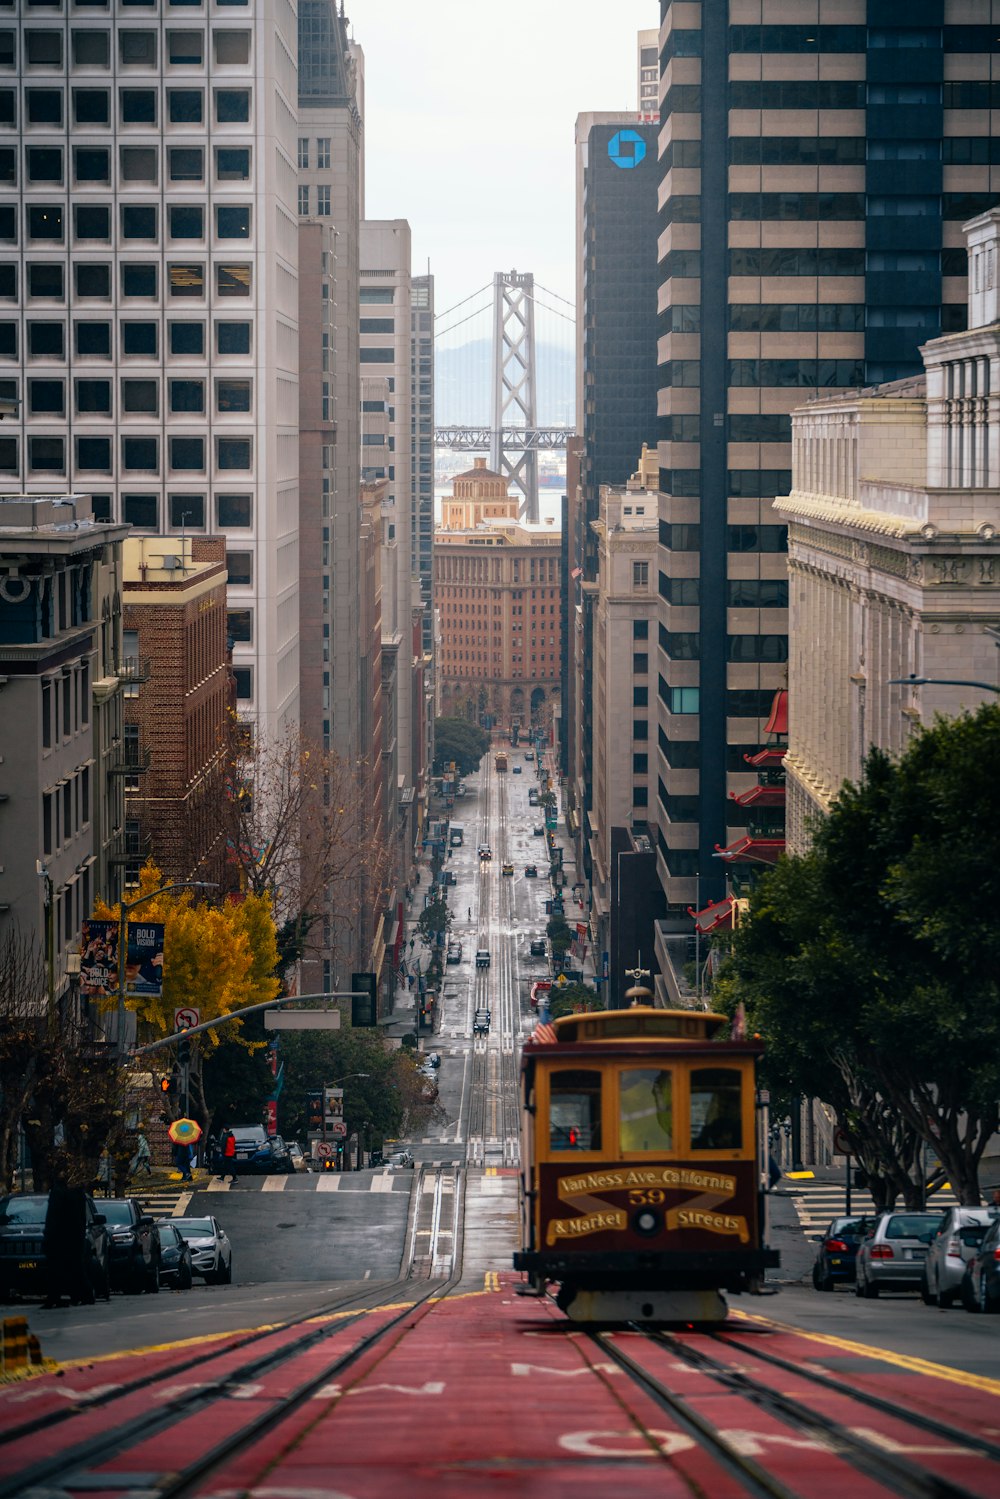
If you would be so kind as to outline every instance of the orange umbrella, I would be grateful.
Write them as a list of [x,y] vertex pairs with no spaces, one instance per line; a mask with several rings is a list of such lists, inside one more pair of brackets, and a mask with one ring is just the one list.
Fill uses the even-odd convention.
[[168,1136],[174,1144],[194,1144],[201,1138],[202,1129],[198,1122],[188,1118],[181,1118],[172,1122],[168,1127]]

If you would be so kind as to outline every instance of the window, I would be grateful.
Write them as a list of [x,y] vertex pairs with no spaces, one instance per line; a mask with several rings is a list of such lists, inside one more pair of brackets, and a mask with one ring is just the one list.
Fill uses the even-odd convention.
[[251,268],[249,264],[218,264],[216,268],[216,291],[218,296],[249,297],[251,289]]
[[28,380],[28,407],[31,414],[49,414],[61,416],[65,414],[65,388],[64,381],[60,379]]
[[158,183],[158,151],[154,146],[133,147],[123,146],[120,150],[120,175],[122,182],[143,182],[153,184]]
[[299,185],[298,190],[298,213],[303,216],[307,216],[310,211],[309,205],[310,195],[310,189],[308,185]]
[[200,205],[171,205],[168,209],[169,236],[175,239],[204,239],[204,208]]
[[157,56],[157,40],[156,33],[150,30],[137,30],[125,29],[118,32],[120,61],[123,66],[138,65],[155,68]]
[[642,562],[633,562],[632,567],[632,585],[633,589],[647,589],[649,585],[649,564],[646,560]]
[[387,333],[392,334],[394,330],[394,318],[368,318],[362,317],[360,321],[360,333]]
[[155,298],[157,294],[157,265],[150,263],[124,263],[121,267],[122,295],[128,297]]
[[246,643],[252,643],[253,637],[253,610],[249,609],[233,609],[227,610],[227,633],[235,642]]
[[187,527],[198,529],[203,529],[205,525],[205,496],[201,494],[170,494],[169,502],[170,526],[180,529]]
[[17,182],[17,150],[13,147],[2,147],[0,151],[0,180],[4,185],[15,186]]
[[106,298],[110,296],[110,266],[106,264],[83,262],[75,262],[74,267],[76,298]]
[[635,674],[647,674],[649,669],[648,654],[635,652],[634,651],[632,659],[632,669]]
[[220,124],[231,123],[248,123],[250,116],[250,92],[246,89],[217,89],[214,93],[216,122]]
[[33,183],[46,182],[61,184],[63,180],[63,157],[61,147],[28,147],[26,151],[26,165],[28,181]]
[[169,459],[171,469],[178,471],[194,471],[203,472],[205,467],[205,448],[204,439],[200,437],[170,437],[169,442]]
[[60,359],[64,358],[65,331],[63,322],[28,322],[28,354],[33,357],[52,357]]
[[71,47],[74,66],[90,66],[107,68],[110,60],[109,35],[107,31],[74,29],[71,34]]
[[172,321],[168,324],[169,334],[169,346],[171,354],[201,356],[205,353],[205,325],[201,322],[184,322]]
[[361,304],[381,305],[392,304],[394,296],[393,289],[387,288],[361,287],[359,297]]
[[232,412],[249,413],[251,409],[252,382],[248,379],[218,379],[216,383],[216,408],[218,412]]
[[248,437],[238,437],[226,438],[218,437],[216,440],[217,466],[219,470],[238,471],[250,471],[252,464],[252,439]]
[[216,63],[220,65],[246,65],[250,58],[250,32],[246,30],[216,30],[213,34],[213,40]]
[[253,699],[253,667],[234,667],[233,671],[236,687],[236,697],[238,701],[249,700]]
[[73,154],[74,168],[74,175],[77,182],[110,182],[110,153],[107,148],[93,147],[76,147]]
[[13,89],[1,89],[0,94],[0,124],[9,126],[13,126],[16,122],[15,93]]
[[122,354],[128,355],[156,357],[158,348],[158,325],[154,322],[126,322],[121,323],[122,339]]
[[253,553],[242,551],[240,552],[227,552],[228,583],[240,585],[251,585],[253,578]]
[[205,289],[205,279],[204,266],[200,264],[171,264],[168,268],[168,280],[170,297],[203,297]]
[[644,707],[648,706],[648,688],[644,686],[633,686],[632,702],[634,707]]
[[155,205],[130,204],[121,206],[122,239],[153,240],[157,239],[157,209]]
[[156,125],[156,91],[152,89],[122,88],[119,95],[120,115],[122,124]]
[[168,148],[168,164],[170,180],[174,182],[183,181],[201,182],[204,176],[204,153],[201,147]]
[[76,321],[75,326],[76,348],[78,356],[85,357],[111,359],[111,326],[109,322]]
[[249,322],[237,322],[221,321],[216,323],[216,348],[218,354],[245,355],[251,353],[251,326]]
[[728,1068],[693,1069],[690,1076],[691,1150],[741,1149],[743,1144],[741,1075],[739,1070]]
[[298,157],[297,164],[300,169],[309,169],[310,143],[308,138],[298,138]]
[[592,1151],[601,1149],[601,1073],[595,1070],[567,1069],[550,1072],[549,1077],[549,1150],[554,1151]]
[[17,300],[17,285],[18,281],[17,274],[18,266],[14,263],[2,263],[0,267],[0,298],[7,300]]
[[746,580],[729,580],[727,587],[728,596],[727,603],[729,607],[774,608],[788,608],[788,580]]
[[158,381],[154,379],[122,379],[120,383],[122,411],[126,413],[139,413],[157,415],[159,406],[159,394]]
[[169,123],[202,123],[204,119],[204,91],[200,89],[167,89],[167,109]]
[[18,440],[14,437],[0,437],[0,473],[15,476],[19,473],[18,450]]
[[362,363],[394,363],[394,353],[392,348],[361,348],[360,353],[360,359]]
[[109,415],[111,411],[111,385],[108,379],[76,379],[75,383],[75,405],[77,413],[86,414]]
[[106,242],[110,240],[110,208],[104,205],[79,205],[74,208],[75,237],[78,242],[91,240]]
[[122,467],[125,472],[158,472],[159,466],[158,439],[154,436],[122,437]]
[[65,472],[65,446],[63,437],[37,437],[29,436],[28,441],[29,469],[33,472],[45,472],[61,474]]
[[89,125],[108,125],[110,120],[110,92],[106,89],[91,89],[79,88],[73,90],[73,106],[75,123]]
[[143,529],[158,530],[158,500],[156,494],[124,494],[122,498],[122,517],[125,522]]
[[221,528],[248,528],[252,526],[252,498],[250,494],[221,494],[216,496],[217,525]]
[[200,380],[188,380],[174,379],[169,382],[170,408],[172,412],[183,412],[204,413],[204,382]]
[[204,60],[204,32],[192,30],[178,30],[167,32],[167,48],[168,60],[171,65],[200,66]]
[[250,149],[241,147],[217,147],[215,151],[216,175],[219,181],[232,180],[250,181]]
[[27,232],[29,238],[44,241],[63,241],[63,211],[61,205],[29,205],[27,209]]
[[64,301],[64,269],[62,263],[28,263],[28,288],[30,297]]
[[700,689],[693,687],[676,687],[667,689],[666,705],[669,712],[676,714],[695,714],[699,713]]
[[331,189],[329,185],[319,185],[316,190],[317,196],[317,205],[316,210],[317,216],[331,216]]
[[111,439],[104,437],[77,437],[76,442],[76,468],[82,472],[92,472],[111,473]]
[[624,1154],[654,1151],[671,1151],[673,1147],[673,1079],[671,1069],[645,1068],[622,1068],[619,1077],[619,1149]]
[[62,125],[63,93],[61,89],[45,88],[26,88],[25,95],[27,120],[29,124],[39,124]]
[[251,221],[250,205],[221,205],[216,207],[216,234],[219,239],[245,239],[250,237]]

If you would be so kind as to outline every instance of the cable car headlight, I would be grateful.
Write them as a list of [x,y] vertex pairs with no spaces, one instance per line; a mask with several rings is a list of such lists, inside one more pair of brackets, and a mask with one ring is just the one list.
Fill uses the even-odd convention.
[[632,1225],[635,1232],[647,1236],[655,1235],[661,1230],[663,1223],[662,1213],[650,1207],[643,1207],[633,1216]]

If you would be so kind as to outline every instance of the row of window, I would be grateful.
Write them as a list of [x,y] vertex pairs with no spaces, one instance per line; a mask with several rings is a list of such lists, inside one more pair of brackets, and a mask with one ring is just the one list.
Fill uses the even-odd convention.
[[[788,638],[784,635],[735,634],[726,636],[726,660],[736,663],[779,663],[788,660]],[[701,660],[700,635],[695,632],[671,632],[660,622],[659,629],[659,646],[671,660]]]
[[332,213],[331,186],[327,185],[319,185],[312,187],[306,184],[298,186],[298,213],[302,216],[314,215],[320,217],[329,217]]
[[[1000,140],[989,136],[912,139],[871,139],[864,136],[835,136],[793,137],[762,135],[730,136],[729,161],[731,166],[802,165],[862,165],[869,161],[906,160],[939,162],[946,165],[969,164],[994,164],[1000,161]],[[701,164],[701,141],[677,140],[669,144],[660,159],[663,173],[675,168],[698,168]]]
[[[726,607],[779,608],[788,608],[788,580],[748,579],[729,579],[726,585]],[[700,604],[700,580],[696,578],[672,578],[661,571],[659,575],[658,590],[661,597],[669,604],[677,606],[696,606]]]
[[[206,524],[206,495],[184,492],[167,494],[166,499],[169,524],[172,529],[203,530]],[[216,524],[218,529],[250,529],[253,524],[253,495],[248,493],[221,493],[214,496]],[[160,496],[153,494],[127,494],[122,494],[121,519],[134,526],[158,530],[160,526]],[[111,495],[93,494],[91,498],[95,520],[108,521],[113,520]]]
[[[727,494],[733,498],[771,498],[789,493],[791,488],[791,470],[754,469],[732,469],[727,471]],[[701,491],[701,474],[698,468],[669,468],[660,470],[660,492],[680,497],[698,497]]]
[[[66,264],[60,261],[26,262],[20,294],[28,298],[62,302],[66,300]],[[137,262],[119,262],[119,294],[122,299],[158,300],[161,266],[157,262]],[[110,263],[88,262],[73,263],[73,281],[76,300],[110,300],[112,292],[112,268]],[[205,268],[203,263],[184,263],[168,262],[164,268],[166,285],[170,297],[199,296],[204,294]],[[19,261],[0,261],[0,300],[19,301]]]
[[[63,204],[26,202],[24,206],[24,232],[26,239],[45,243],[64,243],[66,235],[67,214]],[[156,241],[159,237],[159,209],[154,202],[119,205],[119,236],[122,241]],[[111,238],[111,206],[103,204],[78,203],[73,206],[73,233],[75,242],[109,242]],[[205,241],[205,210],[201,204],[173,204],[167,208],[167,238],[174,240]],[[249,205],[216,205],[215,222],[217,239],[245,239],[250,237],[251,213]],[[245,264],[232,267],[217,267],[217,295],[250,295],[251,267]],[[17,205],[0,205],[0,240],[16,242],[18,237]]]
[[[769,413],[737,413],[728,415],[726,424],[729,440],[735,442],[786,442],[791,440],[791,415]],[[700,442],[701,418],[694,414],[669,415],[662,419],[662,435],[665,441],[692,443]]]
[[42,837],[44,854],[49,855],[72,841],[91,820],[91,775],[89,766],[83,766],[68,776],[63,784],[42,796]]
[[[26,324],[25,350],[28,358],[66,359],[66,323],[53,320],[28,320]],[[158,321],[125,321],[118,323],[120,357],[159,358],[161,328]],[[75,354],[81,358],[108,359],[112,358],[112,324],[108,322],[75,320],[73,326]],[[182,356],[205,355],[205,324],[201,322],[167,322],[167,345],[171,354]],[[218,354],[249,354],[251,337],[250,323],[229,323],[215,322],[216,350]],[[0,321],[0,358],[15,359],[19,357],[19,321]]]
[[[669,768],[677,770],[684,769],[698,769],[700,765],[700,744],[698,740],[670,738],[661,724],[658,728],[658,746]],[[747,774],[747,760],[761,748],[758,743],[749,744],[727,743],[725,747],[725,767],[728,774]]]
[[90,722],[90,701],[91,695],[89,662],[85,661],[57,676],[43,678],[41,686],[41,735],[43,749],[49,749],[71,738]]
[[[766,718],[770,711],[774,696],[774,688],[761,689],[730,689],[725,692],[726,716],[731,718],[746,717]],[[658,679],[658,697],[669,713],[683,715],[699,713],[700,689],[696,687],[670,687],[661,674]]]
[[[72,185],[111,184],[112,160],[111,147],[88,145],[72,147]],[[121,183],[140,182],[153,185],[158,184],[160,154],[157,146],[123,146],[118,147],[119,178]],[[64,152],[61,146],[25,146],[25,183],[64,183]],[[166,148],[166,179],[175,183],[204,183],[206,147],[187,146]],[[214,150],[216,183],[250,180],[251,152],[250,147],[216,146]],[[17,184],[17,147],[0,146],[0,182],[12,186]]]
[[[727,551],[739,553],[769,553],[774,554],[787,552],[787,526],[770,524],[754,525],[741,524],[727,526]],[[658,539],[660,545],[674,551],[700,551],[701,529],[698,523],[672,524],[660,519],[658,523]]]
[[[64,64],[64,32],[60,29],[38,29],[28,27],[21,33],[23,66],[31,67],[62,68]],[[111,32],[89,27],[85,29],[71,29],[69,35],[71,60],[74,67],[110,68],[111,62]],[[156,30],[124,28],[117,32],[119,66],[157,68],[159,64],[159,34]],[[201,66],[205,60],[205,32],[196,30],[167,30],[164,40],[164,63],[176,66]],[[214,63],[218,66],[245,65],[250,61],[251,32],[219,28],[211,33]],[[0,67],[17,68],[17,31],[2,29],[0,33]]]
[[[119,383],[119,414],[160,415],[161,399],[159,379],[121,379]],[[66,416],[66,380],[61,378],[31,378],[26,381],[28,415]],[[217,377],[214,382],[214,409],[217,414],[235,413],[248,414],[252,412],[252,381],[248,378]],[[205,380],[169,379],[167,383],[166,404],[170,412],[181,414],[204,414],[206,409],[206,384]],[[111,382],[107,380],[76,379],[74,383],[74,406],[76,414],[112,416]]]
[[[63,0],[21,0],[26,8],[62,13],[64,7]],[[111,0],[71,0],[73,11],[108,10],[112,8]],[[154,11],[160,0],[117,0],[121,8],[149,9]],[[202,9],[208,0],[162,0],[165,4],[172,8],[189,8]],[[251,0],[211,0],[212,5],[218,10],[231,7],[247,8]],[[1,8],[12,9],[15,0],[0,0]]]
[[309,138],[300,138],[298,139],[297,158],[297,164],[299,169],[309,170],[314,163],[315,167],[320,170],[329,169],[331,165],[331,138],[327,137],[314,138],[312,142]]
[[[67,438],[58,435],[30,436],[26,438],[28,474],[66,474]],[[139,435],[120,438],[120,470],[123,474],[136,473],[158,474],[160,470],[160,437]],[[167,441],[168,469],[175,473],[193,472],[204,473],[206,466],[206,440],[200,437],[169,437]],[[112,439],[98,436],[77,436],[75,441],[75,469],[80,472],[95,472],[110,475],[112,470]],[[218,472],[251,472],[254,441],[249,437],[216,437],[214,447],[214,465]],[[19,438],[0,436],[0,474],[15,475],[20,473]]]
[[[117,92],[117,123],[119,127],[134,125],[156,130],[162,124],[192,125],[206,123],[206,88],[166,88],[162,123],[159,88],[120,87]],[[66,90],[60,87],[25,85],[23,92],[23,125],[62,129],[66,122]],[[112,123],[112,89],[74,86],[70,89],[71,125],[89,128],[110,128]],[[218,126],[249,123],[251,116],[251,89],[220,87],[210,89],[212,122]],[[15,128],[18,122],[17,90],[3,87],[0,91],[0,126]]]

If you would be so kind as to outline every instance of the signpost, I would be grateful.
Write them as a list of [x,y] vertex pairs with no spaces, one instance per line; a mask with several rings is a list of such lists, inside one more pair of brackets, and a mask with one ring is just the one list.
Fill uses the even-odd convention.
[[174,1019],[175,1031],[188,1030],[200,1024],[200,1011],[192,1007],[179,1007],[174,1010]]
[[837,1127],[834,1132],[833,1141],[834,1152],[845,1155],[845,1211],[849,1216],[852,1212],[851,1199],[851,1191],[852,1187],[851,1170],[852,1147],[849,1139],[841,1127]]

